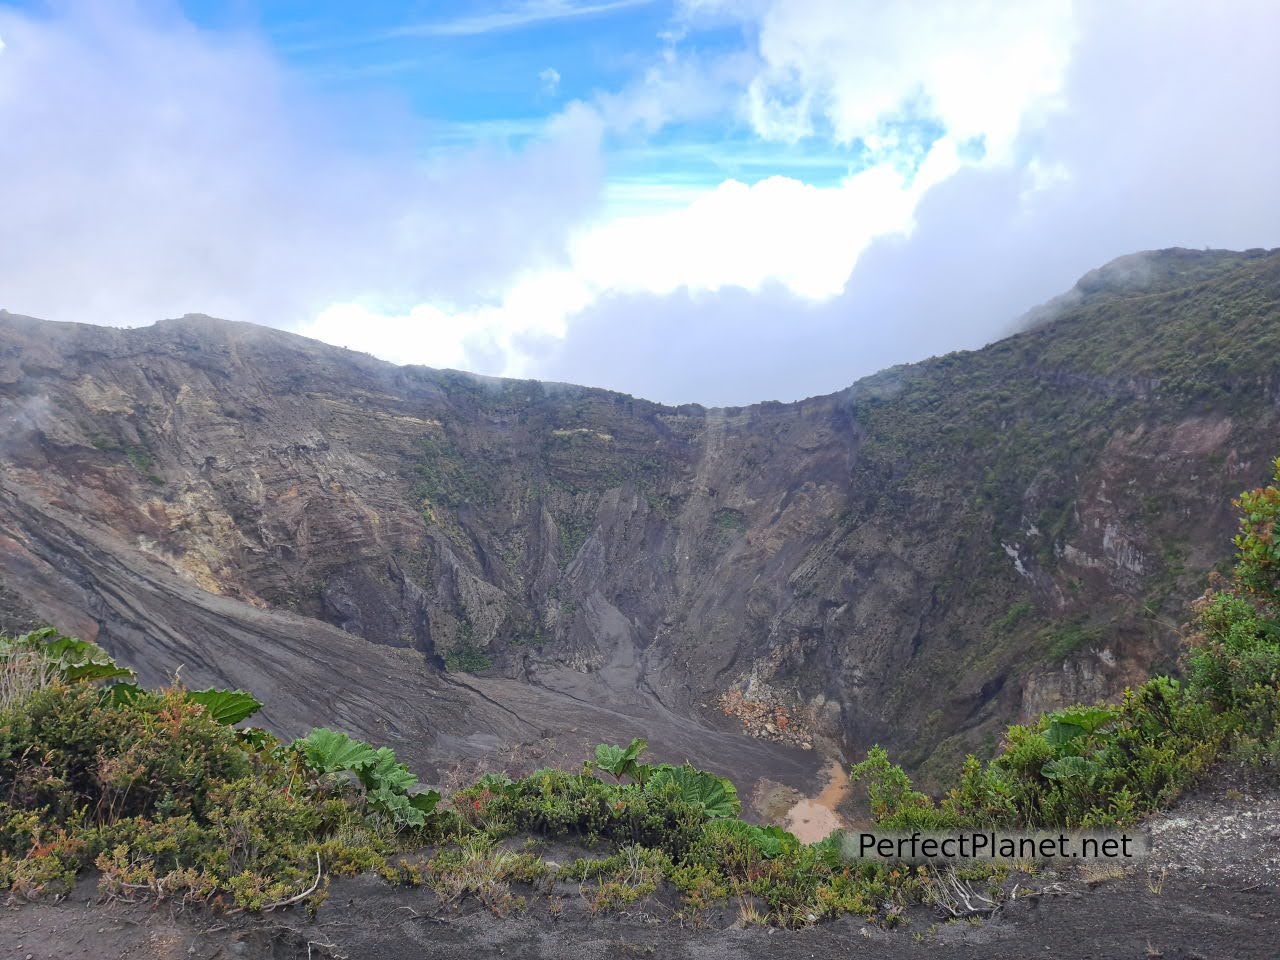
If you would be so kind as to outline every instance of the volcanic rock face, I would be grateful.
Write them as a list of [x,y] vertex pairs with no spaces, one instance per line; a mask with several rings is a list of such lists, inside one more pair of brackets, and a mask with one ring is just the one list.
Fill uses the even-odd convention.
[[195,316],[130,331],[51,323],[0,313],[0,627],[43,618],[102,643],[156,681],[183,663],[185,678],[241,683],[268,699],[271,722],[290,731],[327,718],[434,760],[539,738],[650,732],[669,751],[707,759],[748,754],[719,705],[755,722],[757,766],[801,769],[800,746],[855,750],[880,740],[918,765],[982,746],[1001,722],[1069,700],[1108,696],[1150,668],[1173,662],[1179,606],[1229,553],[1230,496],[1263,481],[1280,446],[1280,254],[1165,251],[1097,271],[1037,316],[1034,328],[983,350],[883,372],[831,397],[729,410],[663,406],[605,391],[396,366],[278,331]]

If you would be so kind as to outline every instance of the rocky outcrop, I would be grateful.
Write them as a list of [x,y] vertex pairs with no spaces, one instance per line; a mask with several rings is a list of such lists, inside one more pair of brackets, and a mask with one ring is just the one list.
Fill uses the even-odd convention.
[[1179,605],[1229,552],[1230,496],[1266,478],[1268,457],[1279,450],[1280,255],[1177,252],[1147,256],[1148,270],[1100,271],[1023,333],[985,349],[884,372],[831,397],[732,409],[663,406],[605,391],[398,366],[273,330],[193,316],[126,331],[0,315],[0,602],[13,624],[36,615],[100,641],[156,677],[177,666],[281,698],[274,721],[293,728],[341,703],[351,725],[374,736],[389,705],[428,719],[431,732],[390,724],[433,757],[522,739],[650,722],[665,729],[671,749],[706,754],[696,743],[745,721],[783,756],[806,744],[852,752],[881,740],[917,766],[985,747],[1000,723],[1069,697],[1113,695],[1130,678],[1174,662]]

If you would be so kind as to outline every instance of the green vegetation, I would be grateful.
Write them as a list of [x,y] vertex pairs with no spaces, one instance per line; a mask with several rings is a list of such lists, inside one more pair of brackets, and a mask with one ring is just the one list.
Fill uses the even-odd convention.
[[[1088,473],[1117,432],[1208,412],[1248,417],[1267,407],[1275,356],[1280,355],[1274,262],[1244,254],[1173,260],[1150,292],[1100,285],[1081,303],[1064,308],[1041,328],[1034,328],[975,352],[952,354],[874,374],[851,387],[851,410],[866,438],[855,471],[855,489],[867,491],[865,501],[852,507],[846,519],[850,525],[879,516],[884,507],[895,516],[950,514],[980,535],[973,542],[992,547],[982,558],[984,579],[1010,578],[1014,572],[997,544],[1020,541],[1046,570],[1058,566],[1058,549],[1074,534],[1077,495],[1073,477]],[[1164,517],[1167,505],[1148,502],[1146,514],[1156,536],[1177,537],[1178,526]]]
[[313,773],[320,776],[353,772],[365,791],[365,798],[370,807],[386,816],[397,826],[425,827],[442,796],[435,791],[422,791],[418,789],[417,777],[397,761],[393,751],[385,747],[376,749],[343,733],[323,728],[316,728],[305,738],[295,742],[294,746],[300,752],[304,765]]
[[[759,919],[791,925],[850,910],[871,916],[890,890],[883,866],[849,867],[831,844],[806,848],[780,828],[763,829],[740,822],[737,793],[730,781],[691,767],[640,763],[644,742],[601,747],[580,772],[544,769],[517,780],[493,773],[450,797],[451,810],[440,809],[441,794],[424,789],[392,752],[323,728],[287,745],[261,729],[232,727],[259,706],[240,691],[143,690],[98,647],[48,630],[3,641],[0,746],[0,884],[25,897],[66,892],[82,869],[95,866],[107,896],[174,898],[226,908],[262,910],[323,900],[329,876],[374,871],[395,882],[429,884],[445,902],[475,900],[501,914],[526,905],[512,887],[549,890],[557,883],[575,883],[594,910],[623,909],[669,883],[692,913],[731,896],[759,900]],[[559,870],[529,851],[512,851],[505,840],[558,838],[611,849],[603,858],[580,857]],[[611,772],[613,784],[594,776],[597,766]]]
[[1104,636],[1103,629],[1087,627],[1082,622],[1068,622],[1046,627],[1037,634],[1038,641],[1042,644],[1048,660],[1057,662],[1066,659],[1069,655],[1101,640]]
[[163,483],[162,479],[153,475],[149,475],[155,460],[154,456],[145,446],[120,441],[102,434],[94,434],[91,438],[91,442],[95,448],[106,452],[122,454],[140,473],[147,475],[152,482]]
[[722,508],[715,511],[712,516],[712,523],[718,530],[726,534],[736,534],[746,528],[746,520],[741,511],[729,508]]
[[1034,605],[1028,601],[1021,601],[1011,605],[1006,612],[992,624],[992,631],[1001,636],[1007,636],[1017,627],[1034,614],[1035,610]]
[[421,456],[415,467],[414,496],[423,503],[424,512],[438,505],[453,510],[466,506],[481,508],[496,503],[498,492],[493,472],[474,465],[486,463],[484,459],[463,456],[447,436],[440,437],[428,436],[419,441]]
[[1220,760],[1231,757],[1274,768],[1280,762],[1280,462],[1275,462],[1275,485],[1246,493],[1236,502],[1242,513],[1234,577],[1211,590],[1193,606],[1193,640],[1187,656],[1187,681],[1156,677],[1129,691],[1118,707],[1074,707],[1045,716],[1033,724],[1008,728],[1002,749],[987,765],[969,757],[958,782],[938,802],[914,789],[906,774],[877,747],[854,770],[854,776],[866,782],[874,817],[885,826],[905,829],[989,825],[1092,827],[1124,825],[1169,803]]
[[595,524],[593,518],[585,516],[576,516],[568,515],[557,518],[557,525],[560,550],[559,555],[562,563],[567,564],[572,561],[593,531]]
[[[645,741],[600,746],[578,772],[546,768],[517,779],[493,772],[448,798],[424,788],[392,752],[323,728],[289,744],[258,728],[237,729],[260,705],[243,691],[144,690],[98,646],[46,630],[0,641],[0,884],[25,897],[66,891],[81,871],[96,866],[103,894],[194,900],[227,909],[267,910],[322,901],[330,876],[375,871],[392,882],[429,885],[445,903],[475,902],[503,915],[572,883],[594,912],[629,909],[666,888],[689,920],[715,904],[737,903],[742,919],[792,927],[847,913],[896,924],[906,903],[918,899],[945,905],[946,889],[979,882],[995,897],[1007,867],[969,866],[945,872],[844,859],[839,836],[808,846],[780,827],[745,824],[732,782],[694,767],[644,763]],[[878,747],[853,769],[880,824],[897,829],[941,829],[962,826],[1094,827],[1124,825],[1168,803],[1217,763],[1232,758],[1270,767],[1280,764],[1280,469],[1276,462],[1276,486],[1243,494],[1235,573],[1196,603],[1186,682],[1157,677],[1128,692],[1116,706],[1075,706],[1010,729],[992,761],[969,758],[958,781],[938,800],[925,796]],[[561,866],[538,856],[538,845],[551,838],[580,846],[583,855]],[[1017,604],[1004,619],[1011,628],[1032,612]]]
[[489,669],[492,665],[492,659],[472,642],[464,637],[455,647],[445,653],[444,658],[446,666],[450,671],[455,672],[477,673]]
[[594,766],[598,769],[611,774],[620,781],[625,777],[631,777],[642,783],[648,771],[647,766],[642,772],[642,765],[638,763],[638,757],[647,747],[647,742],[642,738],[636,738],[625,748],[607,744],[601,744],[596,747]]

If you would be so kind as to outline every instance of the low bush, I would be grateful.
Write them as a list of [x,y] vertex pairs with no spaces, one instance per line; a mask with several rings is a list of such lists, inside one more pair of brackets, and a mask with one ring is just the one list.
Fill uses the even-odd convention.
[[418,839],[441,826],[440,818],[427,819],[439,794],[408,794],[417,782],[389,753],[361,745],[373,759],[364,786],[328,779],[306,764],[300,748],[287,748],[262,730],[232,728],[260,705],[241,691],[142,690],[98,648],[45,630],[0,642],[0,673],[16,659],[27,672],[33,654],[49,665],[48,677],[0,713],[0,883],[26,896],[65,892],[81,868],[96,864],[107,893],[228,899],[243,908],[260,909],[309,889],[319,897],[318,864],[330,873],[351,873],[381,868],[408,826]]

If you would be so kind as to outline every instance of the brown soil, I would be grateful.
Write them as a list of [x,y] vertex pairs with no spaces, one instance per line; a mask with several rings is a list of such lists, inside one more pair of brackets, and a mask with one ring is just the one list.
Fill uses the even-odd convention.
[[885,930],[851,917],[796,931],[735,927],[732,907],[694,927],[673,921],[674,900],[659,896],[631,914],[594,917],[574,884],[566,884],[553,899],[531,892],[526,912],[499,918],[479,905],[446,906],[426,890],[394,888],[370,877],[336,881],[314,920],[299,912],[227,917],[168,903],[98,903],[91,879],[62,902],[11,905],[0,911],[0,956],[39,960],[282,958],[387,958],[506,956],[516,958],[682,957],[709,960],[731,957],[785,958],[897,960],[948,958],[1023,960],[1033,957],[1152,960],[1276,960],[1280,945],[1280,784],[1222,779],[1147,825],[1153,846],[1148,861],[1113,880],[1045,872],[1036,878],[1036,894],[1008,902],[993,918],[979,923],[945,922],[922,906],[897,930]]
[[849,826],[837,810],[848,797],[851,789],[848,771],[844,764],[832,759],[826,770],[826,784],[816,796],[801,798],[787,813],[784,826],[805,843],[813,843],[824,839],[836,830]]

